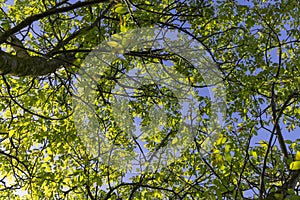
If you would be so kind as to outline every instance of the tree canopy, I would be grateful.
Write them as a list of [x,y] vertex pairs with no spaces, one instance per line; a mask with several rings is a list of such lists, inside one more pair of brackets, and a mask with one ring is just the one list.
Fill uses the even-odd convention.
[[161,0],[157,1],[123,0],[89,0],[75,1],[61,0],[11,1],[1,0],[0,13],[0,73],[0,114],[0,199],[105,199],[109,200],[126,199],[299,199],[300,149],[298,133],[300,120],[299,97],[300,74],[299,69],[300,6],[298,0],[250,0],[246,1],[224,0]]

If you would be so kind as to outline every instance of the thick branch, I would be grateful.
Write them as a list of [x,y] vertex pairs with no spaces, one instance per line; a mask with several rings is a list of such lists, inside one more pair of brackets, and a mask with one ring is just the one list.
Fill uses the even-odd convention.
[[68,56],[62,55],[55,58],[49,59],[48,59],[41,57],[35,57],[37,56],[31,57],[19,58],[19,57],[12,55],[9,54],[3,51],[0,51],[0,73],[3,74],[8,74],[16,76],[40,76],[49,74],[54,72],[58,69],[64,64],[73,62],[75,58],[72,56]]

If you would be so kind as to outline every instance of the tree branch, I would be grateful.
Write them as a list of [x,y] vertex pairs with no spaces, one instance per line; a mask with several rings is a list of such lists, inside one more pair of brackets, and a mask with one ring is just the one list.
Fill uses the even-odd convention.
[[76,2],[76,3],[69,6],[58,8],[52,8],[42,13],[33,15],[25,19],[20,23],[12,28],[0,34],[0,44],[4,43],[8,38],[10,36],[16,33],[26,27],[32,24],[32,23],[41,19],[49,16],[55,14],[66,12],[82,7],[98,3],[103,3],[108,1],[106,0],[86,0],[88,1],[80,2],[82,1]]
[[54,72],[64,64],[69,63],[69,64],[73,62],[75,60],[74,56],[69,55],[61,55],[51,59],[47,59],[42,57],[33,56],[33,57],[20,58],[16,56],[10,54],[3,51],[0,51],[0,73],[3,75],[8,74],[16,76],[40,76],[49,74]]

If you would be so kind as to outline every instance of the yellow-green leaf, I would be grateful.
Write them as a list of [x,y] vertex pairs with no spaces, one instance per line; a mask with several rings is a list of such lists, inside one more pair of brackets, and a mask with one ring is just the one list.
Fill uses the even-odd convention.
[[300,151],[298,151],[295,156],[295,160],[298,161],[300,161]]
[[121,47],[123,46],[118,43],[114,41],[108,41],[107,43],[110,47],[117,48],[123,48]]
[[291,163],[290,166],[290,170],[300,170],[300,161],[295,161]]
[[126,14],[124,13],[128,12],[126,7],[120,6],[119,8],[118,6],[115,10],[116,13],[121,14]]
[[9,137],[12,137],[14,135],[15,131],[16,130],[10,130],[9,133]]

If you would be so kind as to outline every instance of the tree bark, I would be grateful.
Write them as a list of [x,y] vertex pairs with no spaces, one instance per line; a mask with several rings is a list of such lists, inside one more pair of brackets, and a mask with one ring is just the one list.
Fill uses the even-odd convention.
[[21,57],[23,58],[13,55],[12,55],[3,51],[0,51],[0,74],[4,75],[7,74],[17,76],[41,76],[53,73],[58,69],[62,67],[65,64],[70,64],[75,60],[74,56],[71,56],[61,55],[54,58],[49,58],[49,59],[37,56]]

